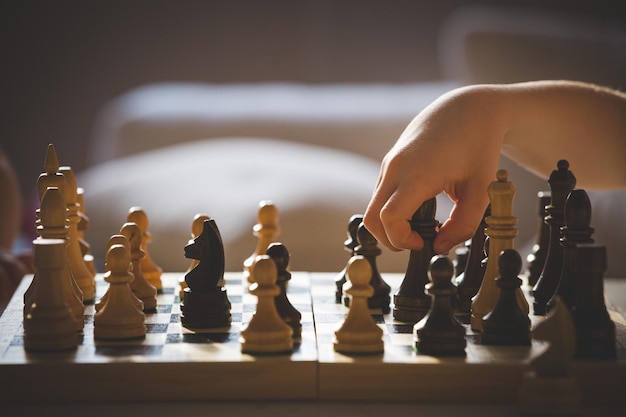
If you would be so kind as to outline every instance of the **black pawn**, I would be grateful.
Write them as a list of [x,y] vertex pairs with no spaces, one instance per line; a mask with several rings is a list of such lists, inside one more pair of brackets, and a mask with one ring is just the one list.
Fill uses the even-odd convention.
[[616,332],[615,323],[611,320],[605,305],[604,294],[603,275],[606,268],[606,247],[592,244],[580,244],[575,247],[572,265],[574,278],[577,282],[577,294],[572,310],[572,314],[576,331],[576,344],[575,359],[616,359]]
[[590,244],[595,242],[592,236],[594,229],[590,227],[591,219],[591,204],[587,193],[582,189],[576,189],[571,192],[566,201],[564,212],[565,225],[561,229],[561,244],[564,248],[562,273],[555,293],[548,303],[547,309],[550,310],[556,301],[557,296],[561,298],[567,306],[571,309],[575,302],[577,282],[572,275],[572,264],[576,255],[575,248],[577,244]]
[[278,312],[283,321],[291,327],[293,331],[292,335],[294,339],[300,339],[302,330],[301,319],[301,313],[292,305],[287,296],[287,289],[288,283],[291,279],[291,274],[288,270],[290,255],[286,247],[282,243],[276,242],[269,245],[266,253],[275,263],[277,270],[277,278],[276,283],[280,289],[280,293],[275,298],[275,304]]
[[550,230],[549,226],[544,220],[547,215],[546,209],[552,199],[549,191],[540,191],[538,194],[538,213],[539,219],[537,231],[537,238],[536,242],[533,246],[532,251],[527,257],[527,266],[528,284],[531,288],[536,284],[545,264],[547,252],[549,246]]
[[[369,284],[374,290],[374,294],[368,298],[368,309],[380,309],[384,315],[390,313],[390,294],[391,288],[383,279],[378,269],[376,259],[382,252],[378,246],[378,242],[368,230],[362,222],[357,229],[357,238],[358,244],[354,250],[355,255],[361,255],[368,261],[372,272]],[[349,307],[349,297],[344,297],[344,304]]]
[[454,267],[452,261],[444,255],[438,255],[432,258],[429,271],[430,283],[426,284],[424,292],[432,298],[432,302],[428,312],[425,317],[414,325],[414,340],[417,353],[436,356],[465,356],[466,338],[466,328],[455,318],[451,302],[456,290],[452,280],[454,273]]
[[[350,253],[350,258],[355,255],[354,248],[358,245],[357,234],[357,230],[363,219],[363,215],[359,214],[355,214],[350,219],[347,232],[348,239],[344,241],[344,249]],[[346,266],[337,276],[335,280],[336,287],[335,298],[335,303],[342,303],[343,287],[347,280],[346,273]]]
[[485,248],[485,242],[487,237],[484,231],[487,226],[485,219],[491,215],[490,204],[485,211],[481,222],[471,240],[470,249],[467,262],[464,271],[456,278],[457,293],[455,299],[455,313],[459,319],[464,323],[469,323],[471,316],[471,307],[472,299],[478,291],[482,283],[486,264],[483,262],[487,255]]
[[564,208],[567,197],[574,188],[576,184],[576,179],[570,170],[568,161],[564,160],[560,160],[557,164],[557,170],[553,171],[548,181],[550,186],[551,196],[551,203],[546,209],[548,214],[545,219],[550,228],[549,246],[544,267],[540,276],[536,284],[533,288],[534,303],[533,304],[533,313],[536,315],[545,315],[547,312],[547,304],[556,291],[560,278],[563,265],[563,248],[560,244],[560,239],[561,227],[564,226]]
[[422,204],[414,214],[410,222],[411,229],[419,234],[424,242],[423,250],[411,250],[406,272],[398,291],[394,296],[394,303],[393,316],[396,320],[409,323],[416,323],[424,317],[430,308],[431,300],[429,296],[424,293],[424,286],[429,282],[428,273],[430,261],[435,254],[433,248],[433,242],[438,232],[439,222],[435,220],[436,208],[436,198],[434,197]]
[[199,261],[197,265],[184,275],[187,286],[183,293],[183,300],[180,305],[181,313],[180,317],[182,325],[187,328],[196,330],[203,329],[226,327],[231,324],[231,305],[224,287],[224,270],[225,266],[224,249],[220,233],[214,220],[205,220],[202,233],[191,242],[185,246],[185,257]]
[[523,281],[517,276],[521,273],[522,263],[521,257],[515,249],[506,249],[499,254],[498,265],[500,275],[496,280],[496,284],[501,291],[495,308],[482,319],[482,344],[489,345],[531,345],[531,340],[530,330],[531,324],[529,317],[521,310],[517,301],[516,293]]

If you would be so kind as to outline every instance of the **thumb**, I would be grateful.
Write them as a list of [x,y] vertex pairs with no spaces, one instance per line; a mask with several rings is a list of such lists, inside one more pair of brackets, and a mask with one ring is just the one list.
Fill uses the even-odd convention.
[[448,252],[455,246],[472,237],[481,221],[488,203],[488,199],[481,201],[477,199],[467,199],[463,200],[459,200],[452,209],[450,216],[441,227],[433,243],[435,252],[440,254]]

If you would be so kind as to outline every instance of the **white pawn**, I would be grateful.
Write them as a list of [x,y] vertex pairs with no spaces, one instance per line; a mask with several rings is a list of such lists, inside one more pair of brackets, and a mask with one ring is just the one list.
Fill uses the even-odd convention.
[[24,329],[24,348],[28,351],[47,351],[70,350],[77,348],[79,339],[76,330],[76,323],[64,299],[62,280],[67,260],[65,256],[65,240],[39,238],[33,241],[33,256],[35,272],[37,282],[32,299],[32,303],[23,321]]
[[384,343],[382,339],[383,331],[375,322],[370,313],[368,306],[368,298],[374,294],[374,289],[369,283],[372,273],[371,267],[366,258],[360,255],[356,255],[349,260],[346,273],[348,281],[344,285],[344,291],[350,298],[350,305],[348,313],[342,325],[335,331],[334,346],[335,351],[348,354],[379,353],[384,352]]
[[110,284],[108,289],[106,302],[94,316],[94,338],[99,339],[124,339],[145,337],[146,329],[144,324],[145,316],[142,310],[143,302],[139,308],[136,302],[137,298],[130,289],[129,284],[134,278],[132,272],[130,272],[131,262],[130,250],[122,244],[113,244],[108,250],[106,256],[106,263],[109,269],[104,275],[104,280]]
[[256,282],[250,286],[249,291],[258,298],[257,308],[247,327],[241,333],[241,350],[245,353],[287,353],[293,350],[292,328],[284,322],[277,311],[274,299],[280,292],[280,288],[276,285],[277,275],[277,269],[274,261],[267,255],[259,255],[252,266]]
[[129,284],[132,291],[144,304],[144,312],[151,312],[155,310],[157,305],[157,289],[147,281],[143,275],[140,265],[140,262],[144,255],[141,244],[143,234],[138,225],[132,222],[127,222],[121,227],[120,234],[125,236],[128,240],[130,244],[130,248],[132,265],[132,271],[134,278]]
[[244,271],[243,269],[244,278],[251,283],[255,282],[253,274],[252,268],[257,256],[265,254],[270,244],[274,242],[280,233],[279,218],[279,214],[276,206],[270,201],[263,200],[259,203],[259,207],[257,215],[258,222],[254,225],[253,230],[254,236],[258,237],[257,245],[254,251],[243,263]]
[[152,238],[149,228],[149,221],[146,212],[140,207],[135,206],[130,209],[127,215],[127,221],[137,223],[143,234],[141,248],[144,252],[144,256],[140,262],[142,272],[149,283],[155,287],[159,293],[162,293],[163,289],[161,277],[162,273],[162,268],[155,264],[147,248]]
[[[123,245],[130,253],[130,244],[125,235],[115,234],[110,237],[107,243],[107,252],[114,245]],[[109,295],[109,290],[107,290],[98,301],[97,301],[94,306],[97,313],[106,303],[108,299]],[[131,293],[133,296],[133,301],[138,309],[143,310],[144,306],[143,302],[133,294]],[[109,263],[105,260],[105,273],[111,270]],[[134,280],[134,275],[132,277]],[[131,273],[132,276],[132,270]]]

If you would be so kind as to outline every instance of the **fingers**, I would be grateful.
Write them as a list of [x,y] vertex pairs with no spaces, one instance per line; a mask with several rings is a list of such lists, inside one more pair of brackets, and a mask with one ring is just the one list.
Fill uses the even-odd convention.
[[461,196],[459,198],[452,210],[449,219],[446,220],[435,239],[433,244],[435,253],[445,253],[449,251],[456,245],[472,237],[481,221],[488,203],[488,197],[486,189],[481,192],[477,190],[473,191],[468,191]]
[[411,230],[409,220],[424,201],[439,193],[431,188],[422,187],[414,188],[408,188],[387,186],[383,180],[375,192],[373,197],[365,212],[364,219],[364,224],[380,243],[394,251],[405,249],[420,250],[423,246],[424,242],[417,232]]

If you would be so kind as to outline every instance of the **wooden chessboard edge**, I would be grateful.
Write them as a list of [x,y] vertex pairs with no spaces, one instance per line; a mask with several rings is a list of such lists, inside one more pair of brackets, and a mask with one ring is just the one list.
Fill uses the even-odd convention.
[[[0,375],[0,386],[4,387],[0,395],[0,404],[29,402],[34,403],[77,402],[87,401],[104,402],[178,401],[232,400],[261,400],[314,399],[318,398],[317,367],[316,362],[290,362],[288,367],[280,367],[274,362],[250,362],[243,367],[225,363],[130,363],[126,362],[90,364],[47,363],[40,366],[3,365]],[[193,373],[193,383],[186,377]]]

